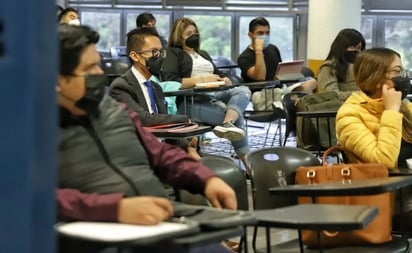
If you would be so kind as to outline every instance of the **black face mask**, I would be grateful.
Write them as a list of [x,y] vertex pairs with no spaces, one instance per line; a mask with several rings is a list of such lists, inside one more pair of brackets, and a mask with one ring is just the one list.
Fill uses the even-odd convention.
[[411,91],[411,85],[409,77],[407,77],[398,76],[396,77],[391,78],[391,79],[394,84],[394,89],[401,92],[402,94],[402,99],[404,99]]
[[186,45],[187,47],[195,49],[195,48],[199,48],[200,43],[200,39],[198,34],[192,34],[191,36],[186,39]]
[[344,57],[348,63],[352,63],[352,64],[354,63],[357,56],[359,52],[357,51],[346,51],[344,55]]
[[147,68],[151,74],[156,76],[159,77],[159,73],[160,75],[162,65],[164,58],[160,56],[156,57],[151,57],[146,60],[146,64]]
[[85,76],[85,81],[86,89],[85,96],[83,97],[75,103],[75,106],[85,111],[89,114],[98,115],[99,112],[98,107],[104,96],[105,91],[105,87],[110,84],[109,80],[106,75],[102,74],[96,75],[89,75]]

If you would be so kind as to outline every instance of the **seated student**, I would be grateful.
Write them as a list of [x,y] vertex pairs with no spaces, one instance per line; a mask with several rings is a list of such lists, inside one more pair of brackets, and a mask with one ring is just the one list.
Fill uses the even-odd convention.
[[[248,35],[252,43],[242,52],[238,58],[238,65],[241,70],[242,79],[246,82],[267,81],[271,81],[276,79],[275,75],[278,65],[282,60],[279,49],[274,45],[270,43],[270,23],[263,17],[258,17],[250,21]],[[308,80],[300,83],[298,87],[294,86],[296,91],[298,90],[310,93],[316,88],[317,84],[315,79],[311,78]]]
[[[137,114],[126,110],[110,97],[104,95],[104,90],[107,80],[99,66],[100,58],[95,46],[99,38],[98,33],[85,26],[78,26],[60,25],[58,34],[60,43],[60,64],[57,87],[56,87],[60,112],[59,172],[58,185],[60,189],[76,189],[84,193],[96,193],[103,194],[120,193],[127,197],[138,196],[154,196],[168,198],[161,180],[175,187],[186,189],[194,193],[204,194],[213,206],[233,209],[237,208],[235,193],[228,185],[208,168],[198,161],[186,155],[184,151],[177,147],[165,143],[159,142],[157,138],[143,128]],[[165,217],[170,217],[169,207],[164,207]]]
[[[247,137],[244,130],[245,124],[243,114],[250,100],[251,93],[247,87],[243,86],[233,88],[211,94],[207,93],[196,95],[193,106],[190,100],[186,106],[181,98],[177,101],[179,113],[185,112],[185,107],[187,115],[193,115],[194,120],[206,123],[215,126],[213,131],[217,136],[229,139],[233,146],[237,155],[246,165],[245,156],[250,150]],[[232,84],[229,78],[221,76],[219,71],[213,63],[211,57],[204,51],[200,49],[200,38],[199,31],[194,21],[188,18],[180,18],[174,23],[170,37],[167,52],[162,67],[162,76],[163,80],[169,80],[181,82],[183,89],[193,88],[196,83],[209,82],[224,81],[227,86],[231,86]]]
[[[143,126],[151,126],[164,124],[189,122],[188,116],[183,114],[177,114],[171,115],[167,114],[167,104],[161,88],[156,82],[152,81],[148,82],[152,75],[151,70],[160,69],[163,57],[163,50],[156,30],[149,28],[138,28],[131,31],[127,34],[127,50],[133,66],[121,76],[115,79],[110,86],[110,95],[118,101],[126,104],[128,108],[138,113]],[[196,150],[197,144],[197,138],[193,138],[191,144],[184,140],[168,140],[169,143],[175,144],[187,150],[190,155],[196,159],[201,159]],[[153,95],[153,102],[151,96],[151,95]]]
[[362,162],[369,162],[384,163],[389,168],[406,167],[405,158],[412,158],[412,104],[405,98],[410,88],[410,82],[403,67],[400,56],[397,52],[386,48],[373,48],[359,53],[353,67],[356,84],[361,91],[354,92],[344,103],[337,112],[336,121],[336,130],[337,138],[340,144],[354,153]]
[[[136,17],[136,27],[139,28],[152,28],[156,30],[156,19],[153,14],[145,12],[140,14]],[[167,47],[167,42],[164,37],[159,35],[159,38],[161,42],[163,50],[164,49]]]
[[335,91],[341,100],[346,100],[351,95],[353,91],[358,91],[359,89],[355,82],[355,78],[353,72],[353,64],[355,61],[357,54],[365,49],[365,40],[361,33],[354,29],[347,28],[340,31],[332,43],[329,53],[324,63],[320,67],[318,77],[319,92],[331,91]]
[[59,24],[65,24],[76,25],[80,25],[80,22],[79,15],[78,11],[72,8],[68,7],[61,11],[58,17]]

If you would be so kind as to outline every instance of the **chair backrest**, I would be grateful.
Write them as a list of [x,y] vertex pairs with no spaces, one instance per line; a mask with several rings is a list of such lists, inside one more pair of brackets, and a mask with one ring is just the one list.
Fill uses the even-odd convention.
[[128,57],[127,50],[126,46],[114,46],[110,48],[111,58],[116,59],[118,59],[122,57]]
[[282,103],[286,121],[286,126],[284,144],[285,146],[287,139],[291,133],[295,136],[296,134],[296,101],[300,98],[308,94],[304,92],[291,92],[284,95],[283,95],[282,99]]
[[[245,175],[244,174],[236,163],[231,158],[222,156],[214,155],[207,155],[201,158],[201,162],[211,169],[224,181],[233,188],[236,194],[238,205],[238,210],[249,210],[247,188]],[[185,203],[192,204],[197,204],[204,205],[208,202],[204,198],[200,198],[200,195],[197,196],[186,191],[180,191],[180,201]]]
[[295,197],[285,196],[275,196],[270,194],[268,189],[272,187],[293,184],[295,183],[295,171],[300,166],[311,166],[320,165],[320,161],[310,152],[299,148],[291,147],[272,147],[253,151],[248,154],[247,158],[252,174],[251,176],[252,186],[253,205],[255,210],[262,209],[269,209],[282,207],[298,203]]

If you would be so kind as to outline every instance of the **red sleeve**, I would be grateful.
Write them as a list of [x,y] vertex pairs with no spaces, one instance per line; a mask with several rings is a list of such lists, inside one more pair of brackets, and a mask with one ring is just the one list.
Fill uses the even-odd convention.
[[[136,112],[128,110],[129,115],[135,126],[137,134],[140,139],[142,144],[145,148],[150,163],[156,175],[164,182],[172,186],[188,190],[193,193],[197,193],[204,194],[205,185],[207,180],[211,177],[216,175],[213,171],[198,161],[187,155],[186,152],[177,146],[168,144],[164,142],[159,142],[158,138],[147,130],[143,128],[140,120]],[[126,108],[124,104],[120,105],[124,108]]]
[[73,189],[57,189],[58,215],[58,220],[61,221],[75,220],[94,221],[106,221],[117,222],[118,212],[118,205],[123,196],[122,194],[109,194],[105,195],[91,194],[85,194]]

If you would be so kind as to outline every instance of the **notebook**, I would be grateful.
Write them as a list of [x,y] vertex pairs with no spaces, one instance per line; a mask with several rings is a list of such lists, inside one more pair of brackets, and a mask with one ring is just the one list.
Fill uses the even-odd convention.
[[136,225],[105,222],[86,222],[82,221],[56,224],[55,227],[59,234],[69,237],[98,242],[121,243],[128,243],[130,242],[142,244],[146,244],[155,242],[166,239],[187,235],[191,235],[201,232],[197,222],[191,220],[173,219],[168,221],[162,222],[156,225]]
[[296,60],[298,61],[284,62],[280,62],[278,65],[275,76],[277,80],[284,81],[296,81],[301,79],[305,77],[304,76],[301,72],[302,68],[304,65],[304,61],[302,60]]

